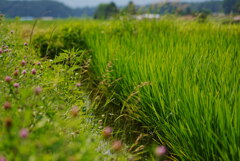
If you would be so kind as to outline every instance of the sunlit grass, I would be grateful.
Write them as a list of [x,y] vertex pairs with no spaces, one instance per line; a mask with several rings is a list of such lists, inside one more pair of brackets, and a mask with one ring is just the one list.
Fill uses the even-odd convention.
[[[101,80],[106,78],[106,68],[111,61],[113,71],[108,73],[108,78],[112,81],[119,79],[114,90],[116,99],[124,103],[121,110],[131,117],[133,117],[158,137],[158,141],[169,147],[174,155],[181,160],[222,160],[227,161],[240,159],[240,121],[239,117],[240,77],[239,65],[240,61],[239,53],[240,49],[240,27],[237,25],[223,25],[215,23],[206,23],[202,24],[194,22],[187,22],[163,20],[164,21],[126,21],[90,22],[84,25],[85,38],[92,51],[92,69],[96,79]],[[116,106],[116,112],[122,107]],[[114,88],[109,88],[110,92]],[[146,85],[142,85],[145,81]]]

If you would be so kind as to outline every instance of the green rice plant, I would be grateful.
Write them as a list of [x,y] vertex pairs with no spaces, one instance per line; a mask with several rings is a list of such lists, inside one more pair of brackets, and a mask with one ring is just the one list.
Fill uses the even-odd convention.
[[[111,60],[113,72],[108,73],[109,82],[118,80],[113,88],[107,88],[109,92],[104,92],[106,97],[113,98],[112,102],[121,105],[111,107],[113,113],[124,114],[140,122],[143,130],[147,130],[149,135],[155,135],[159,144],[165,145],[169,148],[170,152],[169,158],[175,160],[192,160],[231,161],[240,159],[240,121],[239,117],[240,97],[240,59],[239,55],[240,47],[240,27],[237,25],[223,25],[216,23],[202,23],[164,20],[158,21],[130,21],[121,20],[117,21],[91,21],[84,24],[82,28],[87,44],[92,49],[92,56],[91,71],[95,80],[101,82],[104,78],[107,65]],[[99,106],[100,109],[104,107]]]

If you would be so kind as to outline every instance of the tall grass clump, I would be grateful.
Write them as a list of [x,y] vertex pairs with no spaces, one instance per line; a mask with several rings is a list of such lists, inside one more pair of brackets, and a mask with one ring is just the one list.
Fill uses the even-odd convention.
[[[113,106],[114,111],[119,111],[138,121],[149,134],[154,134],[157,138],[158,143],[167,146],[173,156],[180,160],[192,160],[231,161],[240,159],[240,101],[240,58],[239,54],[240,48],[240,27],[237,25],[222,25],[215,23],[207,23],[187,22],[162,20],[160,21],[142,21],[116,21],[90,22],[84,26],[84,32],[88,46],[93,50],[91,71],[95,74],[95,79],[100,82],[106,78],[106,68],[111,61],[113,72],[108,72],[107,76],[110,81],[118,80],[115,84],[114,88],[108,88],[108,91],[113,90],[114,96],[110,97],[115,101],[118,100],[120,106]],[[111,96],[105,91],[106,97]]]
[[91,111],[87,95],[81,86],[80,79],[85,71],[81,66],[83,63],[83,58],[86,52],[82,50],[73,49],[63,51],[55,56],[55,60],[41,59],[28,42],[23,41],[20,35],[23,30],[19,30],[19,26],[14,24],[0,21],[0,118],[0,161],[64,161],[68,160],[71,161],[118,160],[122,161],[126,160],[131,156],[126,152],[122,142],[118,140],[117,142],[110,136],[115,133],[116,129],[111,129],[108,140],[104,139],[102,132],[104,129],[102,125],[96,123]]

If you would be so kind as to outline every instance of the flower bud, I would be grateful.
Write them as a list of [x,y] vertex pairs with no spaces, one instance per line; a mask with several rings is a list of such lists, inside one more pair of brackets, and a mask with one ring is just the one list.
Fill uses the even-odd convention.
[[81,85],[81,83],[77,83],[76,86],[76,87],[80,87]]
[[9,128],[12,126],[12,119],[11,118],[7,118],[6,120],[5,118],[5,125],[8,129]]
[[102,132],[102,134],[104,138],[108,138],[112,135],[113,129],[110,127],[105,127]]
[[14,85],[12,85],[16,88],[19,88],[20,84],[18,83],[14,83]]
[[19,70],[15,70],[13,74],[14,76],[18,76],[19,72]]
[[112,150],[116,152],[121,150],[123,147],[122,142],[119,140],[115,141],[114,141],[112,145]]
[[6,110],[11,108],[11,106],[10,102],[6,101],[8,102],[5,102],[3,106],[5,108],[3,109],[7,109]]
[[34,76],[37,72],[36,69],[32,69],[31,72]]
[[155,154],[157,157],[161,157],[166,155],[167,153],[167,148],[164,146],[158,146],[155,150]]
[[25,66],[26,65],[26,61],[24,60],[22,60],[21,63],[22,66]]
[[29,133],[28,129],[24,128],[20,130],[19,134],[21,138],[27,138],[29,134]]
[[42,91],[42,88],[40,87],[36,87],[34,90],[35,95],[39,95]]
[[71,110],[71,115],[75,117],[77,116],[79,112],[79,108],[76,106],[74,106]]
[[11,82],[12,78],[10,76],[6,76],[5,79],[6,82],[9,83]]
[[0,157],[0,161],[7,161],[5,157],[1,156]]
[[24,75],[28,72],[25,70],[23,70],[22,73]]

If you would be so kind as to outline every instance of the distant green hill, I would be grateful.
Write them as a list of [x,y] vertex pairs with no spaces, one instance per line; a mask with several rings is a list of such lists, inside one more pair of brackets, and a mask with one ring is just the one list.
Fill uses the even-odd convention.
[[139,9],[142,12],[146,12],[162,14],[177,13],[184,14],[188,14],[194,12],[200,12],[205,11],[213,13],[216,13],[223,12],[223,8],[222,1],[207,1],[205,2],[175,2],[161,3],[154,5],[150,5],[144,6]]
[[[97,17],[96,7],[89,7],[73,9],[63,4],[63,3],[50,0],[39,0],[31,1],[25,0],[21,1],[13,0],[0,0],[0,13],[6,14],[6,17],[13,18],[17,16],[22,17],[44,17],[48,16],[56,18],[79,17],[93,17],[93,16]],[[172,13],[183,14],[181,15],[197,12],[208,11],[206,12],[218,13],[223,11],[222,1],[210,1],[206,2],[199,2],[193,3],[181,2],[177,2],[161,3],[153,5],[139,6],[137,8],[139,14],[144,13],[150,13],[165,14]],[[111,12],[108,8],[106,12]]]
[[27,16],[36,17],[40,17],[49,16],[57,18],[76,17],[89,16],[93,16],[95,9],[93,8],[83,8],[73,9],[59,2],[53,1],[44,0],[34,1],[14,1],[0,0],[0,13],[2,13],[11,18],[18,16],[23,17],[29,17]]

